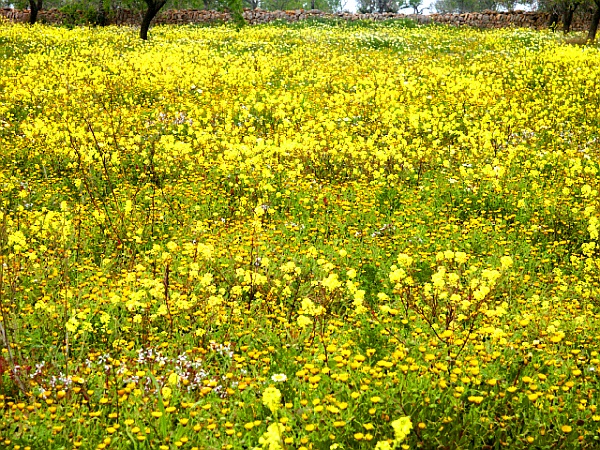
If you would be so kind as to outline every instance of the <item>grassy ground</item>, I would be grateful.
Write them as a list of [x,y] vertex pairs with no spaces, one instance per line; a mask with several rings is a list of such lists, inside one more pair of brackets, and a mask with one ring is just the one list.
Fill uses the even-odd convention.
[[353,449],[358,448],[489,449],[598,449],[600,428],[598,401],[599,340],[598,161],[600,154],[600,54],[596,48],[565,45],[553,34],[521,30],[484,31],[385,24],[347,27],[316,23],[300,26],[154,28],[151,42],[139,42],[134,29],[72,29],[0,25],[0,346],[0,447],[14,449],[169,449],[176,448]]

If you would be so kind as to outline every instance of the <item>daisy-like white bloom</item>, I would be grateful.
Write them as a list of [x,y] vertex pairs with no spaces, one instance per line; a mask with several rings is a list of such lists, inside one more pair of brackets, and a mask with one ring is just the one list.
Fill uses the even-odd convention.
[[279,374],[275,374],[271,376],[272,381],[277,382],[285,382],[287,379],[287,375],[283,374],[285,373],[281,373]]

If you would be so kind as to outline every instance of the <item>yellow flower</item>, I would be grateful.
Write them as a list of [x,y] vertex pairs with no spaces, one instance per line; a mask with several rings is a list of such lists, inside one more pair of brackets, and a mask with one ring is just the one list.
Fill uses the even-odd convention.
[[312,324],[312,320],[308,317],[304,315],[299,315],[297,319],[297,322],[300,327],[304,328]]
[[413,427],[410,417],[405,416],[398,419],[392,422],[391,424],[395,434],[395,438],[394,443],[396,445],[403,441],[410,432]]
[[341,286],[341,282],[339,281],[338,276],[337,274],[332,273],[326,278],[321,281],[321,283],[329,292],[333,291],[339,287]]
[[375,450],[392,450],[392,447],[388,441],[380,441],[376,443]]
[[[278,450],[282,449],[281,443],[282,439],[281,437],[284,430],[285,430],[285,426],[279,423],[272,423],[267,429],[267,431],[259,438],[259,442],[263,449],[272,450]],[[288,441],[286,438],[286,442]]]
[[324,308],[322,306],[318,306],[313,303],[311,299],[305,298],[304,298],[301,303],[301,307],[303,312],[308,315],[312,316],[316,316],[320,315],[324,312]]
[[8,235],[7,243],[9,247],[11,246],[14,248],[15,252],[19,252],[27,246],[25,235],[19,230],[17,230],[12,233]]
[[401,268],[397,268],[396,266],[392,266],[392,270],[389,275],[390,281],[394,283],[397,283],[403,280],[407,277],[405,270]]
[[162,395],[164,399],[168,399],[170,398],[172,393],[172,389],[166,386],[164,386],[161,390]]
[[272,386],[268,386],[264,391],[262,400],[263,404],[273,412],[277,411],[279,409],[281,398],[281,392],[276,388]]
[[179,378],[178,374],[174,373],[171,373],[168,378],[168,383],[171,385],[175,385],[178,383],[179,379]]
[[467,260],[467,254],[459,251],[460,252],[455,252],[454,257],[455,261],[462,264],[466,262]]
[[513,259],[509,256],[503,256],[500,258],[502,269],[506,269],[510,268],[513,264]]
[[74,317],[71,317],[67,322],[65,326],[68,332],[73,333],[77,331],[78,325],[79,324],[78,320]]
[[468,399],[468,401],[476,404],[480,404],[483,402],[484,398],[485,397],[479,396],[469,396]]

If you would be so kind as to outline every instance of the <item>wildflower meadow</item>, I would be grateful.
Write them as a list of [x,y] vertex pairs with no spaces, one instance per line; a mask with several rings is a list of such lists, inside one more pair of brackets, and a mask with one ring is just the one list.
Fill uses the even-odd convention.
[[264,449],[268,450],[417,449],[600,449],[600,297],[599,198],[600,118],[600,49],[596,46],[573,46],[550,32],[510,29],[488,31],[437,26],[416,27],[404,22],[346,24],[309,22],[290,25],[155,27],[150,41],[140,41],[134,28],[73,28],[0,24],[0,449]]

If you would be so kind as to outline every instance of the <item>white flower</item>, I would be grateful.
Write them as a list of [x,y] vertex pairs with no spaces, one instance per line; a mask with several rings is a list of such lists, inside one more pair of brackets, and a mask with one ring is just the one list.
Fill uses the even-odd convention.
[[276,374],[272,375],[271,379],[275,382],[284,382],[287,380],[287,376],[285,374],[281,373],[280,374]]

